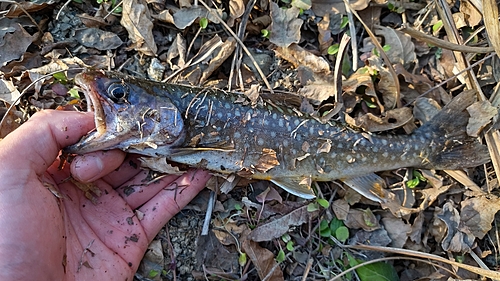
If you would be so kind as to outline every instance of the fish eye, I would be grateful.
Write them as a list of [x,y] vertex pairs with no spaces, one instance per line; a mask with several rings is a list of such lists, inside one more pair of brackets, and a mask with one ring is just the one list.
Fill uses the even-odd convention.
[[122,84],[123,83],[112,83],[108,88],[107,93],[108,91],[108,96],[115,102],[123,102],[128,93],[128,88],[127,86]]

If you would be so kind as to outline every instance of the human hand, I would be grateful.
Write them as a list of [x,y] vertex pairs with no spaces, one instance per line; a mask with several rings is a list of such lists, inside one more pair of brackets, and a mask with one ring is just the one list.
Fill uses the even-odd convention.
[[[78,157],[63,169],[58,171],[59,162],[56,158],[61,148],[74,143],[94,127],[92,114],[87,113],[52,111],[47,110],[36,114],[27,122],[0,142],[0,268],[0,280],[131,280],[150,242],[165,223],[184,207],[204,186],[210,176],[206,171],[192,170],[181,176],[168,176],[154,183],[144,186],[148,173],[139,169],[133,157],[126,158],[125,153],[119,151],[97,152]],[[83,192],[68,180],[70,172],[78,181],[93,182],[102,191],[102,195],[96,198],[96,204],[85,198]],[[142,219],[137,218],[135,210],[144,215]],[[59,194],[60,199],[53,194]]]

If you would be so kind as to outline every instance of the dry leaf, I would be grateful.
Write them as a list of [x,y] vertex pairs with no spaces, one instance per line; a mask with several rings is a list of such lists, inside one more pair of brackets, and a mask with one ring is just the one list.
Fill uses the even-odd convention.
[[478,137],[483,128],[489,124],[492,118],[498,114],[498,110],[495,106],[494,108],[489,101],[481,101],[473,104],[467,108],[470,116],[471,116],[467,125],[467,135],[474,137]]
[[475,198],[466,199],[461,202],[461,223],[468,227],[468,229],[476,238],[482,239],[485,235],[492,227],[492,223],[496,213],[500,210],[500,199],[493,195],[489,195],[489,197],[483,196]]
[[267,276],[267,280],[284,281],[283,273],[281,269],[277,263],[274,258],[274,254],[270,251],[264,248],[260,247],[258,243],[249,240],[245,240],[242,244],[242,249],[247,255],[250,259],[254,265],[261,280],[264,280]]
[[278,56],[288,61],[293,64],[296,69],[301,66],[310,68],[314,73],[321,73],[326,76],[330,73],[330,67],[327,61],[323,58],[315,55],[296,44],[291,44],[288,48],[284,47],[279,47],[275,48],[275,51]]
[[296,17],[300,14],[300,9],[293,7],[286,9],[282,9],[275,3],[271,1],[271,15],[272,21],[270,29],[271,33],[269,38],[270,42],[280,47],[285,48],[289,46],[293,43],[298,43],[300,39],[300,30],[303,22],[304,21]]
[[390,49],[386,53],[390,60],[393,64],[400,63],[405,66],[405,68],[416,61],[415,47],[412,41],[411,42],[411,37],[400,31],[394,30],[396,29],[380,26],[376,26],[374,30],[376,35],[380,36],[384,38],[384,44],[390,46]]
[[261,157],[259,158],[258,162],[255,166],[255,169],[261,173],[265,173],[267,171],[280,164],[276,156],[276,151],[273,150],[268,148],[263,148]]
[[30,35],[20,24],[10,20],[6,19],[2,19],[0,22],[1,29],[5,29],[8,31],[3,33],[3,35],[0,41],[0,65],[5,66],[9,62],[21,58],[33,41],[35,39],[35,35]]
[[[312,10],[316,15],[321,17],[328,13],[331,14],[346,14],[344,0],[311,0],[312,4]],[[368,0],[353,0],[349,2],[351,8],[357,11],[365,9],[368,5],[370,1]]]
[[366,231],[372,231],[380,228],[379,222],[375,216],[370,209],[361,210],[359,209],[350,209],[346,219],[344,222],[346,226],[350,229],[362,229]]
[[129,38],[132,42],[132,47],[139,52],[149,56],[155,56],[157,52],[157,49],[152,32],[153,26],[147,5],[141,0],[124,0],[122,6],[123,7],[122,14],[121,25],[127,29]]
[[75,37],[78,42],[84,46],[90,48],[94,48],[100,50],[112,50],[117,48],[123,44],[123,41],[116,34],[112,32],[108,32],[101,30],[97,28],[88,28],[84,29],[78,30],[75,33]]
[[280,218],[274,219],[269,222],[259,226],[252,231],[249,235],[249,239],[250,239],[256,242],[269,241],[275,238],[279,238],[288,231],[291,226],[296,226],[301,225],[309,221],[310,217],[314,217],[316,213],[307,211],[307,206],[304,206],[294,210]]
[[402,248],[405,244],[409,234],[411,231],[411,225],[407,224],[400,218],[397,218],[388,213],[386,216],[382,218],[382,223],[392,241],[390,246],[398,248]]
[[185,171],[180,171],[178,167],[173,166],[168,163],[165,157],[160,158],[148,157],[142,157],[138,159],[141,161],[141,165],[142,167],[151,169],[151,170],[167,174],[176,175],[181,175],[185,173]]
[[386,111],[383,117],[376,116],[370,113],[361,116],[353,119],[346,118],[347,123],[353,126],[358,127],[370,132],[377,132],[391,130],[400,127],[413,120],[413,115],[411,109],[407,107],[403,107],[401,108],[397,108]]
[[229,0],[229,14],[230,16],[227,23],[231,28],[234,24],[234,20],[242,16],[245,10],[245,3],[241,0]]

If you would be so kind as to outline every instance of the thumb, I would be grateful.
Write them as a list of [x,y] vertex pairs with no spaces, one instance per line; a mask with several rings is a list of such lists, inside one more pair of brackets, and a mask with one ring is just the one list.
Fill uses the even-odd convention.
[[51,110],[44,110],[37,113],[24,124],[4,138],[0,143],[0,158],[3,165],[8,165],[12,169],[20,168],[21,169],[31,168],[39,175],[45,172],[48,167],[53,163],[62,148],[75,143],[84,135],[94,128],[93,113],[75,112]]

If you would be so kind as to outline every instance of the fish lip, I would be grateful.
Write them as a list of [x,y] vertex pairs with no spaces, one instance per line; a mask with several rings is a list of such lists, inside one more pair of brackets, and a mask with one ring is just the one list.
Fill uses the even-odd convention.
[[106,126],[104,109],[102,104],[99,98],[99,94],[92,89],[96,89],[95,80],[92,76],[85,72],[75,75],[75,82],[82,90],[86,98],[88,104],[87,109],[88,112],[94,112],[94,121],[96,130],[99,136],[106,133]]

